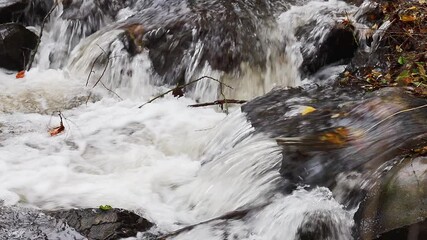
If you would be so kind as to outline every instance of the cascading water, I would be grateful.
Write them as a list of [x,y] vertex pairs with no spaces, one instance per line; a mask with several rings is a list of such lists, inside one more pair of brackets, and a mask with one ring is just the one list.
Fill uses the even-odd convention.
[[[241,219],[211,222],[174,237],[176,239],[295,239],[308,216],[323,219],[334,229],[331,239],[351,239],[353,210],[346,210],[334,200],[329,189],[317,188],[312,190],[298,189],[288,196],[281,192],[281,177],[279,173],[282,153],[275,141],[260,133],[256,133],[239,108],[233,108],[230,116],[211,108],[187,108],[196,101],[214,101],[220,96],[218,82],[200,81],[184,97],[177,99],[168,95],[138,110],[140,104],[168,89],[161,77],[153,71],[153,64],[147,51],[131,56],[122,40],[125,22],[132,21],[133,16],[147,17],[146,24],[155,26],[162,21],[180,21],[190,11],[184,2],[158,1],[140,1],[119,11],[113,19],[93,19],[87,22],[61,19],[62,6],[54,12],[48,24],[36,59],[37,65],[20,80],[4,71],[0,71],[0,110],[4,112],[0,116],[0,198],[5,206],[12,205],[46,210],[91,207],[106,204],[135,211],[157,224],[153,232],[168,232],[236,210],[261,207]],[[302,62],[301,48],[310,51],[314,46],[311,41],[324,37],[331,23],[354,11],[353,7],[342,1],[304,1],[286,11],[290,4],[283,4],[283,11],[276,13],[272,22],[264,28],[257,26],[256,30],[263,45],[258,47],[265,52],[263,66],[252,66],[250,60],[241,61],[240,71],[223,71],[215,69],[202,57],[202,51],[208,47],[202,41],[194,40],[184,55],[185,83],[206,74],[222,80],[235,88],[224,90],[225,96],[248,99],[267,92],[276,86],[296,86],[302,84],[299,69]],[[308,39],[298,40],[295,36],[298,28],[311,22],[316,22],[315,34]],[[47,130],[60,124],[55,111],[62,111],[66,132],[51,138]],[[0,239],[18,237],[20,232],[11,227],[0,231]],[[104,87],[91,88],[99,78]],[[110,92],[107,88],[115,92],[122,100]],[[336,73],[325,70],[326,75]],[[51,238],[63,236],[57,233]]]

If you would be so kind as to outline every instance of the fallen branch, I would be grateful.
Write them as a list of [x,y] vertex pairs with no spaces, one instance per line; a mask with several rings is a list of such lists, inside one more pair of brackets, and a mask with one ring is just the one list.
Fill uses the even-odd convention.
[[268,205],[270,203],[265,203],[254,207],[242,210],[238,210],[232,211],[218,217],[207,220],[202,222],[179,229],[171,233],[155,238],[158,240],[166,240],[167,238],[175,236],[183,232],[189,231],[198,226],[209,223],[215,221],[220,220],[241,219],[246,216],[250,212],[254,210],[258,210]]
[[146,105],[172,92],[180,92],[181,89],[185,87],[195,83],[199,81],[204,79],[208,79],[214,81],[215,81],[221,84],[221,86],[223,85],[231,89],[233,89],[232,87],[214,78],[207,76],[203,76],[199,78],[191,81],[183,85],[180,85],[161,94],[157,96],[143,104],[138,107],[139,108],[141,108]]
[[46,22],[52,13],[56,8],[58,5],[59,4],[55,1],[54,5],[52,7],[46,15],[43,20],[41,26],[40,32],[36,46],[32,53],[30,57],[30,59],[28,63],[27,70],[28,71],[31,69],[34,59],[39,47],[43,33],[44,27]]
[[242,100],[228,99],[221,99],[223,100],[218,100],[211,102],[197,104],[187,105],[190,107],[202,107],[216,105],[221,105],[221,109],[222,108],[224,104],[243,104],[247,102],[246,100]]

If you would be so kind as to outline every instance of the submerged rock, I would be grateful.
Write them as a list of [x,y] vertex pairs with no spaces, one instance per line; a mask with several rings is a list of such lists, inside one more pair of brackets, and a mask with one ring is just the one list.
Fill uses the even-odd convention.
[[12,23],[6,24],[0,24],[0,67],[6,69],[19,71],[25,69],[26,65],[29,61],[32,50],[34,50],[37,44],[38,36],[34,33],[30,31],[20,24]]
[[141,217],[132,212],[121,209],[102,210],[98,209],[92,209],[76,209],[60,211],[47,212],[47,214],[57,219],[62,220],[70,226],[74,228],[76,231],[90,239],[97,240],[111,240],[128,237],[136,236],[137,233],[146,231],[154,225],[144,218]]

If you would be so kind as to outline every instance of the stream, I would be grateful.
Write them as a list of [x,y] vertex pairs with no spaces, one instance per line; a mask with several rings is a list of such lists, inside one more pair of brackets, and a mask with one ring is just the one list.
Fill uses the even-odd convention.
[[[301,239],[301,228],[307,227],[308,216],[319,216],[330,229],[329,239],[352,240],[353,216],[358,207],[347,208],[337,202],[329,188],[300,186],[289,194],[281,190],[283,179],[280,172],[283,150],[268,134],[256,131],[238,105],[230,105],[227,114],[218,107],[191,108],[187,105],[218,100],[222,93],[230,99],[250,100],[278,87],[292,87],[313,83],[317,78],[330,79],[343,71],[345,65],[335,64],[322,69],[318,75],[308,75],[299,70],[303,60],[302,51],[310,52],[317,47],[315,43],[326,36],[328,26],[356,12],[357,8],[342,1],[274,1],[271,12],[264,22],[253,24],[258,41],[252,53],[240,45],[229,45],[228,39],[231,35],[216,33],[209,33],[205,39],[192,41],[175,67],[163,66],[169,69],[161,76],[152,69],[160,69],[152,59],[153,50],[141,50],[135,55],[130,54],[122,40],[124,29],[139,19],[145,19],[142,25],[154,33],[162,31],[157,25],[179,22],[186,18],[198,21],[191,9],[198,9],[204,15],[209,8],[218,14],[228,9],[217,8],[220,0],[188,1],[146,0],[118,9],[114,18],[109,18],[99,13],[90,12],[92,1],[87,1],[76,10],[83,14],[86,8],[91,17],[81,21],[64,19],[65,12],[61,3],[55,10],[46,25],[34,66],[24,77],[17,79],[14,72],[0,68],[0,206],[13,206],[13,211],[52,210],[79,208],[96,208],[102,204],[134,211],[156,225],[149,231],[154,234],[169,232],[219,216],[231,211],[265,206],[240,219],[220,220],[201,225],[170,238],[194,240],[234,239],[243,240],[286,240]],[[176,98],[169,94],[140,108],[143,103],[183,82],[188,82],[203,76],[211,76],[233,87],[220,90],[218,82],[203,79],[187,89],[184,97]],[[241,59],[240,71],[225,69],[231,64],[202,60],[206,49],[216,50],[230,48],[230,59]],[[39,239],[17,222],[0,231],[0,239]],[[248,15],[234,31],[244,31],[245,21],[255,22],[262,13],[248,12],[236,3],[229,3],[236,13]],[[74,239],[59,228],[50,231],[47,239]],[[301,27],[313,22],[317,24],[306,38],[298,35]],[[49,135],[49,130],[60,125],[59,112],[66,130],[55,136]],[[134,239],[149,239],[141,232]],[[258,1],[247,1],[248,6]],[[209,34],[220,34],[214,38]],[[248,39],[237,39],[243,43]]]

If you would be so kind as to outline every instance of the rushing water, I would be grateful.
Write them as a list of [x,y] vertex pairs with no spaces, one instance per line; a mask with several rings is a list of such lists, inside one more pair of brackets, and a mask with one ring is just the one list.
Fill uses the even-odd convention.
[[[295,239],[299,227],[312,215],[327,216],[336,234],[333,239],[350,239],[353,212],[345,210],[333,198],[330,191],[324,188],[310,190],[300,189],[287,196],[280,194],[280,174],[281,152],[275,141],[259,133],[255,134],[253,128],[238,107],[230,109],[231,114],[227,115],[215,108],[188,108],[198,100],[212,100],[218,97],[218,84],[213,82],[201,82],[185,97],[177,99],[168,95],[138,110],[138,106],[168,88],[155,83],[158,79],[150,70],[152,66],[146,52],[132,58],[120,57],[124,54],[117,37],[121,31],[109,26],[111,19],[95,19],[86,23],[60,19],[61,7],[54,12],[43,38],[36,66],[21,80],[5,71],[0,71],[0,182],[0,197],[4,205],[45,209],[96,207],[102,204],[133,210],[152,221],[158,226],[153,231],[166,232],[215,217],[234,210],[267,205],[240,220],[218,221],[203,225],[174,237],[178,239]],[[317,40],[326,34],[326,26],[342,17],[344,12],[352,12],[353,8],[340,1],[307,2],[276,16],[276,27],[267,42],[286,45],[286,56],[269,58],[263,71],[246,67],[233,86],[232,75],[214,70],[207,65],[187,77],[187,81],[199,76],[208,75],[223,79],[238,90],[226,93],[233,96],[249,98],[265,93],[275,86],[294,86],[302,83],[297,69],[301,63],[301,48],[311,49],[310,41],[298,42],[294,35],[298,27],[313,21],[318,22]],[[100,85],[92,90],[92,86],[101,75],[103,66],[96,66],[86,88],[86,81],[91,65],[102,52],[103,47],[117,57],[110,60],[102,82],[119,96],[112,94]],[[61,135],[50,137],[48,130],[59,125],[58,110],[63,114],[65,130]],[[117,23],[133,15],[133,9],[126,8],[119,12]],[[189,71],[197,62],[197,50],[189,61]],[[88,37],[92,26],[102,29]],[[131,75],[123,77],[123,69],[133,70]],[[184,6],[179,6],[180,11],[186,11]],[[204,47],[199,42],[195,49]],[[270,55],[276,50],[272,47]]]

